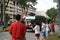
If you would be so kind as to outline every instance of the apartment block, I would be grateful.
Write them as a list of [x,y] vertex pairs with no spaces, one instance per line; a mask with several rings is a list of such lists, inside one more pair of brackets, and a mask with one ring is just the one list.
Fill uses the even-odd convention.
[[[5,7],[6,11],[5,9],[5,14],[9,15],[10,17],[9,23],[14,21],[15,19],[14,18],[16,14],[22,15],[23,13],[23,8],[21,8],[21,6],[16,4],[16,2],[12,1],[5,0]],[[35,13],[36,9],[36,7],[35,9],[32,5],[28,4],[29,5],[28,12],[29,13]],[[1,12],[1,6],[2,2],[0,0],[0,14]],[[27,11],[27,9],[24,10]]]
[[10,17],[10,21],[14,21],[15,19],[14,18],[16,14],[17,14],[21,15],[22,13],[22,8],[17,5],[16,2],[12,1],[9,1],[9,2],[6,0],[5,1],[5,5],[6,11],[5,9],[5,14],[8,14]]
[[34,7],[30,4],[27,5],[29,5],[28,12],[29,13],[35,13],[36,12],[36,8]]

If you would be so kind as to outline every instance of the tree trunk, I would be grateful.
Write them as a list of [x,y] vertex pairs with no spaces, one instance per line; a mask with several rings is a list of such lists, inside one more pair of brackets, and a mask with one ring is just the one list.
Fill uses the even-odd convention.
[[2,0],[3,8],[3,22],[5,22],[5,0]]

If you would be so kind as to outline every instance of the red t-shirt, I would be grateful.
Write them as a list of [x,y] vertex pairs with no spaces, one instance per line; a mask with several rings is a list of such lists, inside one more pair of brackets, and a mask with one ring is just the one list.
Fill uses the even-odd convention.
[[26,27],[23,23],[19,22],[14,22],[10,25],[9,32],[12,36],[12,38],[20,38],[21,39],[25,37],[26,31]]
[[54,23],[51,23],[50,25],[51,29],[54,29]]

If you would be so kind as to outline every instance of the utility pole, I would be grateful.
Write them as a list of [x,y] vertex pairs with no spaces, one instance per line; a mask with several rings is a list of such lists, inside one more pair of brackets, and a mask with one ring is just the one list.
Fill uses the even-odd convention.
[[58,0],[58,22],[59,26],[58,24],[59,30],[58,29],[59,32],[59,39],[60,37],[60,0]]

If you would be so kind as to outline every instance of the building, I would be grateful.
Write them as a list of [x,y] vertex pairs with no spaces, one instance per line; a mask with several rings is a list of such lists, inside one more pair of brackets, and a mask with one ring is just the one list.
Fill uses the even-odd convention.
[[[18,6],[16,3],[17,2],[5,0],[5,7],[6,11],[5,9],[5,14],[9,15],[10,17],[9,23],[14,21],[15,19],[14,18],[16,14],[22,15],[23,11],[23,7],[22,9],[19,4]],[[28,13],[32,13],[30,12],[34,13],[36,11],[36,7],[35,9],[32,5],[29,5],[28,12]],[[0,4],[0,10],[1,8],[1,6]],[[3,3],[2,2],[2,0],[1,3],[0,3],[1,4]],[[27,11],[27,9],[24,10]],[[1,10],[0,11],[1,14]]]
[[29,5],[28,12],[29,13],[35,13],[36,12],[36,8],[34,7],[30,4],[27,5]]
[[49,16],[45,13],[47,12],[41,11],[36,11],[35,15],[36,14],[38,16],[44,16],[44,17],[49,19]]
[[58,1],[59,0],[54,0],[52,1],[57,3]]
[[30,16],[27,14],[31,14],[31,13],[35,14],[36,10],[37,9],[30,4],[28,4],[28,8],[24,10],[28,13],[26,14],[22,14],[22,18],[25,18],[25,16]]
[[[21,8],[17,5],[15,5],[17,4],[12,1],[9,1],[9,3],[6,1],[5,5],[6,5],[6,9],[5,13],[9,15],[10,17],[10,21],[14,21],[14,18],[16,14],[20,14],[21,16],[22,12],[22,8]],[[8,6],[7,4],[8,3]]]
[[[17,14],[21,15],[22,13],[22,9],[19,4],[19,6],[15,3],[17,2],[11,1],[7,2],[9,1],[5,0],[5,14],[9,16],[10,16],[10,18],[9,23],[14,21],[15,19],[14,18],[16,14]],[[1,8],[3,8],[2,4],[2,0],[0,0],[0,12],[1,14],[3,9]]]

